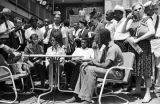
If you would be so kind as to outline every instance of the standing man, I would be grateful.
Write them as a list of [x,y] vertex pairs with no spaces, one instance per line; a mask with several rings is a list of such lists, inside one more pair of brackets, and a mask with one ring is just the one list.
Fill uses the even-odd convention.
[[[13,52],[14,49],[9,48],[12,47],[13,47],[13,44],[11,42],[11,37],[9,36],[13,35],[14,36],[14,34],[12,34],[12,32],[14,28],[15,27],[13,22],[10,21],[11,11],[10,9],[6,8],[4,8],[0,13],[1,14],[0,21],[1,21],[0,28],[0,55],[1,53],[6,60],[8,58],[8,54],[12,52]],[[7,47],[7,50],[3,48]],[[12,51],[8,51],[8,48],[9,50],[11,49]]]
[[89,32],[89,38],[91,38],[91,42],[92,44],[94,40],[95,41],[99,44],[100,43],[99,39],[100,35],[99,37],[99,32],[102,31],[100,30],[105,28],[104,24],[99,21],[99,18],[103,15],[99,12],[97,12],[93,17],[93,19],[92,17],[90,21],[92,22],[90,23],[94,25],[91,27],[91,32]]
[[33,34],[37,34],[40,42],[41,41],[43,40],[43,33],[40,28],[39,29],[37,25],[38,19],[35,17],[33,16],[31,17],[29,22],[30,22],[31,27],[26,30],[25,33],[25,37],[29,43],[30,41],[30,36]]
[[17,39],[19,46],[18,52],[19,51],[24,51],[24,49],[27,44],[27,42],[25,38],[25,31],[23,27],[24,24],[23,23],[21,18],[17,17],[16,19],[15,17],[15,25],[17,29],[16,34],[18,39]]
[[12,45],[10,39],[10,34],[13,30],[15,26],[13,22],[11,21],[10,20],[11,14],[11,10],[7,8],[4,8],[1,12],[1,18],[0,19],[2,22],[0,25],[0,44],[4,44],[9,46],[12,47]]
[[49,19],[45,18],[47,19],[44,19],[44,24],[43,22],[44,26],[41,28],[41,32],[42,30],[44,41],[43,39],[44,47],[44,52],[46,52],[48,47],[49,47],[48,41],[47,43],[45,40],[47,37],[49,29],[53,28],[51,27],[53,26],[48,23],[50,23]]

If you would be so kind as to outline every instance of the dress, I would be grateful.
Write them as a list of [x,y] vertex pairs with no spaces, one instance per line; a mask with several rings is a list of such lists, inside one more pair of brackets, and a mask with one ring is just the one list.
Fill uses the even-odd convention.
[[[150,77],[152,74],[152,57],[151,50],[150,39],[146,39],[144,40],[143,40],[139,42],[138,43],[138,44],[141,48],[143,51],[141,54],[138,54],[131,46],[127,47],[129,48],[128,50],[134,53],[135,53],[135,57],[134,70],[134,75],[137,76],[141,76]],[[138,30],[143,28],[140,28],[140,25],[142,21],[143,21],[145,24],[148,19],[148,17],[142,18],[145,19],[140,22],[133,22],[130,27],[132,27],[129,30],[129,32],[132,34],[130,35],[136,38],[141,36],[145,34],[148,31],[143,32],[145,31],[142,31]]]

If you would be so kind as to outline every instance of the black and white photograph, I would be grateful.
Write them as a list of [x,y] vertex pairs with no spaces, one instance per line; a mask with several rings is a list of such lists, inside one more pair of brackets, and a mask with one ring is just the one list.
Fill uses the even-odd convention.
[[160,0],[0,0],[0,104],[160,104]]

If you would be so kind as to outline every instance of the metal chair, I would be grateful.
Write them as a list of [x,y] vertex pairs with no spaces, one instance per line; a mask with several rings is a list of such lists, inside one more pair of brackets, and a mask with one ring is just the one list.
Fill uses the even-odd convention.
[[[9,81],[11,81],[13,86],[13,90],[15,95],[14,100],[10,101],[6,100],[0,100],[0,102],[5,103],[10,103],[8,104],[14,103],[17,99],[18,95],[15,83],[15,80],[20,79],[21,79],[22,83],[22,89],[24,89],[24,83],[22,79],[23,78],[29,75],[25,73],[21,74],[17,74],[13,75],[10,69],[11,68],[9,68],[5,66],[0,66],[0,73],[1,71],[0,78],[0,82]],[[31,79],[32,88],[33,87],[33,83]]]
[[[123,65],[121,66],[115,66],[108,69],[103,79],[102,78],[98,78],[97,81],[99,82],[103,82],[101,88],[98,100],[99,104],[101,104],[101,99],[105,83],[109,82],[114,83],[128,83],[128,81],[131,75],[131,70],[133,70],[133,66],[135,55],[133,53],[129,52],[126,52],[122,53],[124,61]],[[122,80],[108,79],[107,78],[108,75],[111,70],[113,70],[116,69],[124,70],[124,76]],[[128,100],[119,96],[114,94],[114,92],[112,92],[106,95],[105,93],[105,97],[108,96],[116,97],[122,100],[123,100],[128,104],[129,102]]]

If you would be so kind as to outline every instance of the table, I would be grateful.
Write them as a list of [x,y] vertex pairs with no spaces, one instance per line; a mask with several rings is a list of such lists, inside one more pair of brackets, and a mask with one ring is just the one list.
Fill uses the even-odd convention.
[[[50,62],[49,69],[49,87],[50,88],[46,89],[50,91],[43,93],[38,96],[38,98],[37,103],[40,104],[40,98],[45,95],[51,93],[53,90],[53,88],[57,88],[59,91],[64,92],[72,92],[74,91],[64,90],[60,89],[60,69],[59,71],[60,58],[64,57],[65,58],[81,57],[82,57],[84,56],[79,56],[65,55],[51,55],[37,54],[33,54],[27,55],[23,54],[22,57],[47,57],[54,58],[57,60],[53,60]],[[56,71],[59,72],[57,73],[59,74],[54,77],[57,78],[58,82],[57,82],[58,83],[54,82],[53,75],[54,74],[53,71],[53,64],[55,64]],[[54,80],[56,81],[56,79]]]

